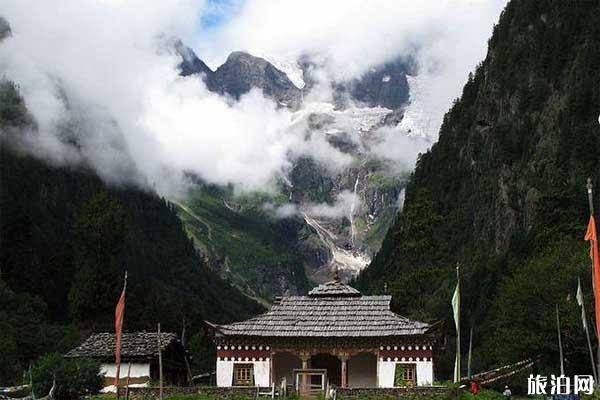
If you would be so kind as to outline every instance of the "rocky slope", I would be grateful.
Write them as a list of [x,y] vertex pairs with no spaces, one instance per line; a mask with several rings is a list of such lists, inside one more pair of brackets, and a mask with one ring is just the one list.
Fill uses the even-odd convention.
[[207,77],[207,85],[210,90],[223,94],[227,94],[237,99],[243,94],[247,93],[253,88],[260,88],[266,96],[273,98],[276,102],[285,107],[297,107],[301,99],[301,93],[300,89],[296,87],[284,73],[262,58],[256,57],[244,52],[233,52],[229,56],[224,64],[218,67],[214,73]]
[[[579,275],[589,296],[590,290],[587,246],[582,240],[588,213],[585,185],[587,176],[592,176],[597,188],[600,181],[600,147],[598,119],[600,95],[600,7],[597,2],[523,1],[512,0],[507,6],[490,40],[487,58],[468,79],[461,97],[445,116],[437,144],[421,157],[407,187],[405,205],[398,221],[388,233],[381,250],[356,283],[364,291],[381,292],[386,285],[394,296],[396,309],[401,313],[427,320],[445,319],[452,328],[450,301],[454,287],[456,261],[463,265],[463,328],[474,326],[475,370],[507,362],[514,362],[529,356],[545,355],[541,365],[555,371],[557,358],[554,304],[560,309],[568,374],[589,372],[578,311],[573,301]],[[437,364],[447,374],[451,373],[451,359]]]
[[[398,200],[406,178],[397,175],[390,162],[371,150],[380,140],[377,132],[382,126],[394,127],[400,122],[409,98],[408,75],[414,69],[410,63],[399,60],[373,68],[358,79],[331,83],[331,100],[305,100],[316,85],[312,73],[317,66],[309,60],[280,63],[294,79],[293,83],[285,73],[266,60],[243,52],[234,52],[213,72],[189,49],[182,47],[177,49],[183,60],[180,67],[184,75],[195,73],[203,77],[208,89],[217,93],[237,98],[254,88],[260,89],[280,106],[291,109],[294,127],[303,127],[306,137],[321,137],[351,160],[346,167],[335,169],[310,155],[296,158],[289,175],[281,179],[278,195],[259,196],[250,194],[236,196],[225,188],[207,188],[200,184],[180,206],[180,214],[201,253],[226,276],[230,276],[247,292],[259,298],[268,298],[285,293],[303,293],[313,283],[329,279],[332,269],[338,267],[344,279],[350,279],[369,263],[372,254],[378,249],[398,207]],[[236,235],[226,235],[216,239],[205,234],[209,225],[214,233],[245,220]],[[266,244],[261,251],[249,242]],[[257,232],[280,232],[274,236],[268,233],[260,237]],[[218,221],[214,216],[217,212],[227,219]],[[242,250],[239,246],[245,239],[247,244]],[[198,216],[205,222],[201,225]]]
[[369,107],[375,107],[380,106],[392,110],[396,110],[405,106],[409,99],[409,87],[407,78],[407,74],[414,72],[415,67],[411,62],[407,62],[402,59],[396,59],[398,60],[373,67],[359,78],[344,82],[334,83],[336,96],[339,99],[345,98],[360,102]]

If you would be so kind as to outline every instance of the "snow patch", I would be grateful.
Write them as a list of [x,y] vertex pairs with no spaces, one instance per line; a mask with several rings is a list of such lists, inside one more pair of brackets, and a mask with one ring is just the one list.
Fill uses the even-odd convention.
[[351,135],[358,135],[354,139],[358,139],[366,133],[371,132],[382,124],[386,116],[392,112],[392,110],[379,106],[375,107],[360,107],[352,106],[343,110],[335,110],[333,103],[319,102],[311,102],[305,104],[303,108],[292,115],[292,121],[296,123],[308,117],[312,114],[325,114],[332,117],[332,123],[326,126],[325,133],[330,133],[345,132]]
[[419,137],[436,140],[437,134],[437,128],[439,128],[439,124],[433,120],[430,113],[425,110],[425,103],[423,100],[427,98],[428,93],[427,88],[427,83],[422,77],[416,76],[406,76],[409,87],[410,99],[409,104],[406,109],[402,120],[397,128],[408,136]]
[[294,58],[261,54],[257,54],[257,56],[262,58],[269,62],[274,66],[281,71],[285,73],[290,80],[298,89],[302,89],[306,86],[303,77],[303,72],[299,64]]

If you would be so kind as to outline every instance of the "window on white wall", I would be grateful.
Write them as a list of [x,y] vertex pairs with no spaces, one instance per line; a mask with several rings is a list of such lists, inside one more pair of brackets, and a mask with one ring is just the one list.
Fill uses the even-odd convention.
[[233,386],[254,386],[254,377],[253,364],[234,364],[233,371]]
[[416,364],[401,364],[396,364],[394,382],[394,386],[399,387],[409,387],[416,386],[417,381],[416,376]]

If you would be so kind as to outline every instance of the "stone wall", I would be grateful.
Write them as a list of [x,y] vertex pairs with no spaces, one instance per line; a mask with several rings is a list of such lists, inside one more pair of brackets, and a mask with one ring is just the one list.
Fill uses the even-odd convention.
[[379,399],[403,399],[410,400],[414,399],[443,400],[448,400],[452,398],[453,392],[450,388],[442,386],[426,386],[428,387],[396,388],[337,388],[337,399],[361,399],[377,397]]
[[[205,387],[163,387],[163,398],[165,398],[173,395],[190,394],[202,394],[212,396],[221,399],[226,399],[234,397],[241,397],[256,398],[257,387],[225,387],[207,386]],[[143,388],[129,388],[129,398],[137,400],[147,399],[151,400],[159,398],[159,387],[147,387]],[[120,396],[124,396],[125,392],[125,388],[119,388],[119,392]]]
[[[342,399],[356,400],[368,398],[376,398],[382,400],[391,399],[414,400],[450,400],[455,397],[453,390],[447,387],[439,386],[430,386],[426,387],[400,388],[337,388],[337,399],[344,400]],[[163,387],[163,397],[168,397],[173,395],[190,394],[202,394],[221,399],[230,399],[243,397],[252,398],[256,398],[257,387],[224,387],[207,386],[203,387]],[[135,400],[154,400],[159,398],[159,387],[148,387],[146,388],[129,388],[129,398]],[[124,388],[119,388],[119,394],[123,397],[125,392]]]

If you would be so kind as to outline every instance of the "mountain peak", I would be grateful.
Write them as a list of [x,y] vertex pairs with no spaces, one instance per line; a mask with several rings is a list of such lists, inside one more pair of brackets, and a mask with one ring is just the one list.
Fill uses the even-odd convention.
[[218,67],[214,74],[207,81],[207,85],[209,89],[220,93],[225,93],[230,95],[237,99],[242,95],[248,92],[255,87],[261,89],[265,95],[271,97],[280,104],[286,106],[295,107],[299,105],[301,96],[301,91],[291,81],[286,74],[264,59],[242,51],[235,51],[230,54],[225,63]]
[[182,40],[176,40],[174,44],[174,48],[176,52],[181,58],[182,60],[178,67],[182,76],[187,76],[195,74],[202,74],[209,75],[213,73],[213,72],[195,53],[192,49],[183,44]]
[[225,64],[232,62],[253,62],[264,65],[269,64],[264,58],[254,56],[247,52],[243,51],[233,51],[228,56]]
[[280,105],[295,108],[300,105],[302,91],[295,86],[286,74],[266,60],[243,51],[234,51],[227,57],[226,62],[213,71],[196,55],[192,49],[185,45],[178,39],[174,44],[175,50],[182,60],[179,66],[181,76],[186,76],[198,74],[204,75],[204,80],[208,89],[213,92],[228,95],[238,99],[253,88],[261,89],[265,95],[273,99]]

